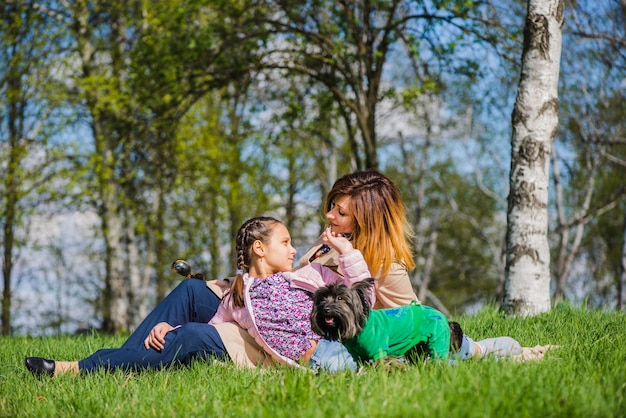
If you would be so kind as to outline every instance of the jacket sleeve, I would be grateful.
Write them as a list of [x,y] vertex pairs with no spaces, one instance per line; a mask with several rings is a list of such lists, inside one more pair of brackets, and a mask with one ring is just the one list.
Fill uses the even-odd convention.
[[286,277],[295,284],[300,287],[313,291],[328,284],[339,282],[350,286],[354,283],[365,279],[371,276],[368,268],[359,250],[353,250],[348,253],[339,256],[339,266],[344,270],[344,275],[340,274],[324,265],[316,262],[306,265],[292,272],[285,273]]
[[[287,275],[295,285],[309,290],[313,292],[321,287],[338,282],[350,287],[356,283],[371,277],[368,267],[360,251],[355,249],[345,254],[339,255],[339,265],[344,275],[339,274],[333,270],[321,264],[314,262],[301,268],[294,272]],[[376,299],[376,294],[373,286],[370,290],[370,300],[371,306],[374,306]]]
[[[339,255],[339,264],[343,273],[343,277],[333,272],[340,281],[348,286],[366,279],[372,277],[368,267],[360,251],[356,249],[345,254]],[[336,278],[333,282],[338,280]]]
[[[346,254],[339,255],[339,263],[344,275],[343,276],[339,276],[342,283],[350,287],[356,283],[372,277],[368,267],[360,251],[356,249]],[[374,307],[377,300],[375,284],[369,288],[370,306]]]

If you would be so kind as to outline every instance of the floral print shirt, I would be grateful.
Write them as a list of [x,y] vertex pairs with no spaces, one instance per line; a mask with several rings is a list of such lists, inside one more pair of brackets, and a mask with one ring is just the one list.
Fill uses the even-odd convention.
[[302,356],[311,345],[310,340],[320,340],[319,336],[312,331],[310,321],[310,315],[313,305],[311,293],[299,288],[293,288],[282,273],[276,273],[264,279],[255,278],[250,288],[250,298],[255,321],[260,336],[273,348],[282,355],[296,361]]

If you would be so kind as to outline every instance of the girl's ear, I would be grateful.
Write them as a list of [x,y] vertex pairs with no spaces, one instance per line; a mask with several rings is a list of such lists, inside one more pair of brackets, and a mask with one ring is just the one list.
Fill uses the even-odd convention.
[[251,247],[253,253],[260,257],[262,257],[264,254],[264,247],[263,243],[259,240],[255,240],[257,241],[254,241]]

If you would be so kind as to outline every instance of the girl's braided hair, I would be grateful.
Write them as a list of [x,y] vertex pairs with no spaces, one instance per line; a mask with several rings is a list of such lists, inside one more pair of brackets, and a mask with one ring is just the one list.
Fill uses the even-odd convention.
[[238,231],[236,239],[236,275],[230,290],[232,301],[234,307],[244,307],[244,296],[243,298],[244,287],[243,274],[249,271],[251,260],[251,250],[253,243],[259,240],[265,244],[269,243],[271,235],[276,224],[282,224],[278,219],[271,217],[262,216],[252,218],[244,222]]

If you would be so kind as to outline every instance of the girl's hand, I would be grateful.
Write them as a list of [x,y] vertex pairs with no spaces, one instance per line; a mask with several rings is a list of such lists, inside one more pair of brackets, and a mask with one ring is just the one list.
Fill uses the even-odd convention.
[[351,242],[346,238],[340,235],[335,234],[330,227],[323,232],[322,237],[323,242],[339,252],[339,254],[346,254],[354,249]]
[[165,339],[165,335],[174,328],[166,322],[161,322],[154,326],[149,335],[144,341],[144,345],[146,349],[154,348],[155,350],[160,351],[164,348]]

